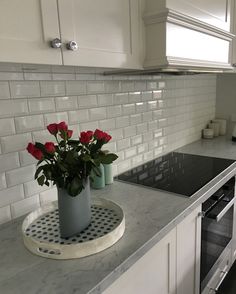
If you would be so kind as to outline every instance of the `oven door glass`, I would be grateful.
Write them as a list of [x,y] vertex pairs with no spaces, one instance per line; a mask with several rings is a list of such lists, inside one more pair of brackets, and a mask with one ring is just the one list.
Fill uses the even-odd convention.
[[233,224],[233,220],[234,200],[235,200],[233,191],[226,197],[225,197],[208,213],[204,216],[202,223],[202,232],[201,255],[201,282],[204,280],[211,269],[232,238]]

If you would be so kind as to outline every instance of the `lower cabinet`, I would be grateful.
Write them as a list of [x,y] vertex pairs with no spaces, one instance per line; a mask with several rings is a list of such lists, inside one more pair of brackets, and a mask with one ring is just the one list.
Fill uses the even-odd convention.
[[200,245],[201,223],[201,218],[199,217],[200,207],[196,209],[161,240],[155,245],[130,268],[122,275],[108,288],[102,293],[104,294],[175,294],[199,294],[200,264]]
[[176,257],[176,229],[174,229],[153,247],[130,268],[121,276],[107,289],[102,293],[105,294],[152,294],[172,294],[176,293]]

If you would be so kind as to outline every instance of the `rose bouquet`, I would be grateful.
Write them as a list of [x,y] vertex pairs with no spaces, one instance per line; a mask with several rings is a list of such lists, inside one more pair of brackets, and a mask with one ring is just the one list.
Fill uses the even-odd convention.
[[47,185],[51,182],[59,188],[66,190],[70,196],[76,196],[81,192],[88,177],[91,176],[91,172],[99,176],[100,174],[98,168],[100,164],[110,164],[119,157],[115,154],[101,151],[102,146],[111,140],[111,136],[107,133],[100,130],[81,132],[78,140],[71,139],[73,131],[68,129],[67,123],[63,122],[57,123],[59,124],[54,123],[47,126],[48,131],[55,137],[55,142],[47,142],[44,144],[37,142],[35,144],[29,143],[27,147],[28,152],[38,160],[36,173],[35,174],[35,179],[37,179],[39,185]]

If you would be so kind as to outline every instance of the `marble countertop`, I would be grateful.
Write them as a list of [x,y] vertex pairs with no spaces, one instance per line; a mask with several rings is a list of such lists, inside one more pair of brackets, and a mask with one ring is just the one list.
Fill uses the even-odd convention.
[[[97,197],[103,197],[115,201],[123,208],[126,218],[126,229],[124,235],[116,244],[100,253],[84,258],[64,261],[47,259],[33,255],[23,246],[21,231],[22,218],[0,226],[0,293],[9,294],[16,294],[20,293],[29,294],[69,294],[73,293],[82,294],[100,294],[115,280],[142,256],[188,214],[213,193],[235,173],[236,162],[206,185],[190,198],[181,197],[172,194],[134,185],[116,182],[102,190],[93,191],[92,196]],[[223,138],[219,138],[212,140],[200,140],[176,150],[180,152],[226,158],[236,159],[236,144]]]

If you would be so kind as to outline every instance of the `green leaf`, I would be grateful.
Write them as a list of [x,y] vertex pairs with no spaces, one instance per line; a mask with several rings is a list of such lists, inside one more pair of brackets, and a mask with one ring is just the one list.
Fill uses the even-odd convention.
[[46,166],[47,165],[43,165],[43,166],[38,167],[35,173],[34,179],[35,178],[36,180],[41,171],[43,171]]
[[91,157],[89,154],[85,154],[82,158],[82,160],[86,162],[91,161],[92,158]]
[[45,180],[45,176],[43,175],[41,175],[38,179],[37,177],[37,181],[40,186],[43,186]]
[[69,195],[74,196],[76,196],[82,191],[83,187],[82,180],[77,177],[74,177],[72,181],[68,184],[68,188],[67,190],[69,194]]
[[103,156],[101,156],[101,163],[105,164],[109,164],[116,160],[118,157],[116,154],[110,153],[108,154],[107,154]]

